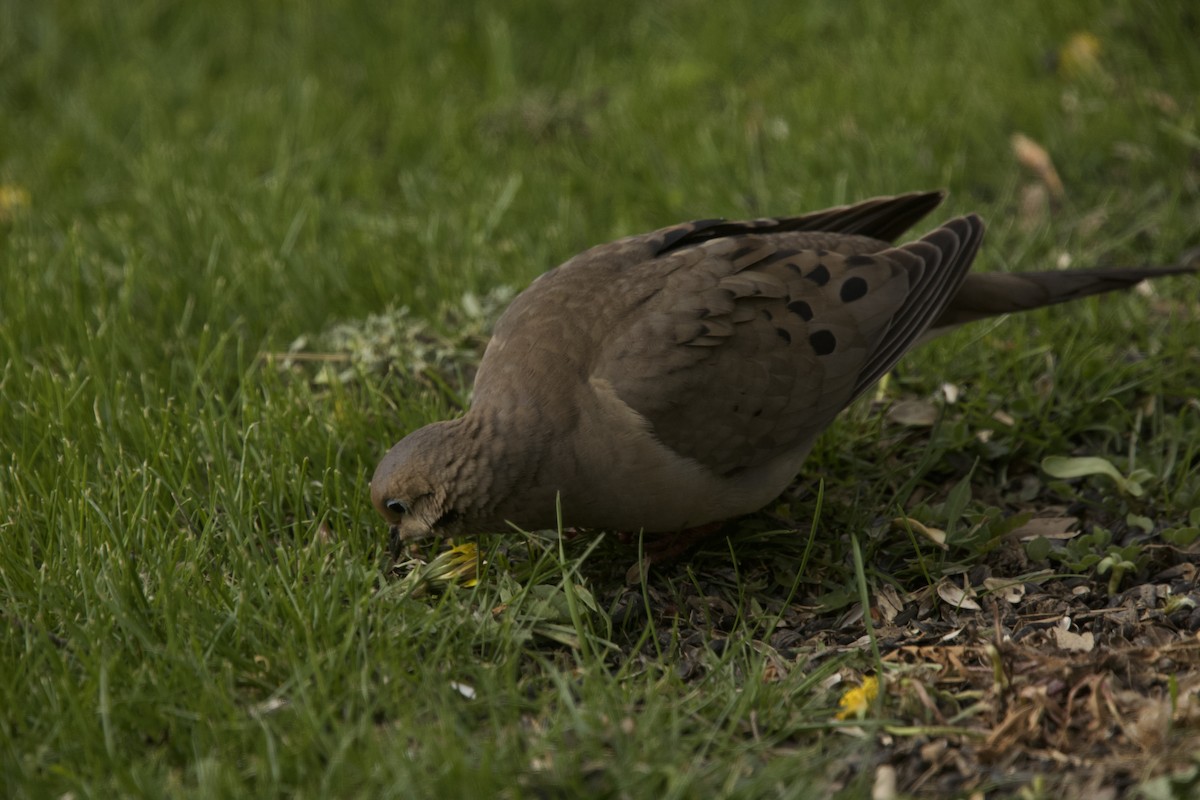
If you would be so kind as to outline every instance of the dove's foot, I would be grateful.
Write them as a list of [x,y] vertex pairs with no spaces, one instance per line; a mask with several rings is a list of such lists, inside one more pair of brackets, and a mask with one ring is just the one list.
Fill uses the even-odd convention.
[[[631,567],[626,576],[627,583],[638,583],[643,570],[653,565],[668,563],[686,554],[698,545],[719,535],[724,529],[724,522],[715,522],[675,532],[644,535],[642,540],[643,556],[642,560]],[[637,546],[638,534],[623,532],[615,534],[619,541]]]

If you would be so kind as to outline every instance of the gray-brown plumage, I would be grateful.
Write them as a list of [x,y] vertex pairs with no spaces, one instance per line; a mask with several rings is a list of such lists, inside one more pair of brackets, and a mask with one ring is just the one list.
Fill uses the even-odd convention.
[[1146,278],[1189,271],[1188,267],[997,274],[967,274],[983,236],[984,224],[975,214],[951,220],[918,241],[896,247],[890,243],[940,202],[941,193],[911,193],[784,219],[690,222],[592,248],[536,279],[502,314],[477,373],[472,409],[462,418],[429,425],[406,436],[383,457],[371,481],[372,502],[401,538],[507,530],[509,522],[527,530],[556,526],[556,495],[560,495],[565,525],[651,532],[677,531],[758,510],[787,487],[817,438],[843,408],[880,378],[918,341],[961,323],[1131,286]]

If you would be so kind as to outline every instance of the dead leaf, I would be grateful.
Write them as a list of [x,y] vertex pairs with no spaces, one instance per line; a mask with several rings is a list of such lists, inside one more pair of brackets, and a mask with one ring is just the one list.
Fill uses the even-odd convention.
[[948,549],[946,542],[947,535],[944,530],[930,527],[911,517],[897,517],[892,520],[893,525],[902,530],[911,530],[920,534],[928,540],[944,550]]
[[949,581],[944,580],[937,585],[937,593],[942,600],[957,609],[975,611],[980,610],[981,606],[973,599],[974,592],[966,590]]
[[1157,108],[1160,113],[1169,116],[1176,116],[1179,112],[1179,103],[1174,97],[1164,92],[1154,89],[1145,89],[1143,95],[1145,99]]
[[1079,521],[1077,517],[1068,516],[1060,517],[1035,517],[1013,530],[1012,535],[1021,541],[1028,541],[1041,537],[1056,540],[1064,540],[1073,538],[1079,535],[1079,531],[1071,530]]
[[1040,183],[1030,183],[1021,187],[1018,203],[1018,221],[1020,229],[1024,232],[1029,233],[1046,224],[1050,215],[1050,207],[1049,194],[1044,184]]
[[936,423],[938,416],[938,409],[932,402],[925,400],[903,400],[892,405],[886,413],[887,418],[894,423],[912,427],[930,427]]
[[1007,602],[1014,605],[1019,604],[1026,594],[1024,583],[1020,581],[990,577],[984,579],[983,586],[990,592],[1000,597]]
[[1065,190],[1061,180],[1046,149],[1029,137],[1022,133],[1018,132],[1013,134],[1010,141],[1014,155],[1019,163],[1034,174],[1044,185],[1055,200],[1062,200],[1065,196]]
[[[943,643],[948,643],[953,641],[959,637],[966,629],[963,626],[950,631],[942,636],[939,641]],[[961,608],[969,608],[964,604],[973,602],[968,600],[966,600]]]
[[897,775],[895,767],[885,764],[876,768],[871,794],[871,800],[894,800],[897,796]]
[[1100,232],[1110,221],[1110,210],[1101,208],[1092,211],[1084,216],[1077,225],[1077,230],[1080,236],[1086,239],[1090,239]]
[[876,590],[877,606],[880,615],[885,623],[891,624],[904,607],[904,601],[894,587],[884,584]]
[[1075,652],[1091,652],[1094,648],[1094,636],[1090,631],[1080,634],[1061,628],[1052,628],[1056,646],[1060,649]]

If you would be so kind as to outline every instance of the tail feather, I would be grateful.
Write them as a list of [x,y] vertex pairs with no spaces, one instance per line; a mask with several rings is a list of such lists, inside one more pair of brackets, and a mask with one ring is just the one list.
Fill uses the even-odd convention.
[[1165,267],[1135,268],[1103,268],[1021,273],[969,273],[958,291],[929,330],[929,334],[936,335],[963,324],[988,317],[1029,310],[1071,301],[1091,295],[1131,288],[1143,280],[1172,275],[1200,272],[1200,265],[1188,264]]

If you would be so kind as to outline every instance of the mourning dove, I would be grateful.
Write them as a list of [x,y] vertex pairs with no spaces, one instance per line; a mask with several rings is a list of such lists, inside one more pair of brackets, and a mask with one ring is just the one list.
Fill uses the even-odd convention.
[[372,502],[402,541],[431,535],[555,528],[557,497],[566,526],[652,532],[680,531],[759,510],[788,487],[817,438],[836,416],[919,342],[962,323],[1132,286],[1146,278],[1192,271],[1190,267],[1099,269],[1011,274],[967,274],[983,237],[984,224],[976,214],[955,218],[915,242],[893,247],[892,241],[940,203],[941,192],[879,198],[796,217],[735,222],[708,220],[690,222],[594,247],[537,278],[502,314],[477,372],[472,407],[462,418],[433,423],[406,436],[382,458],[371,481]]

